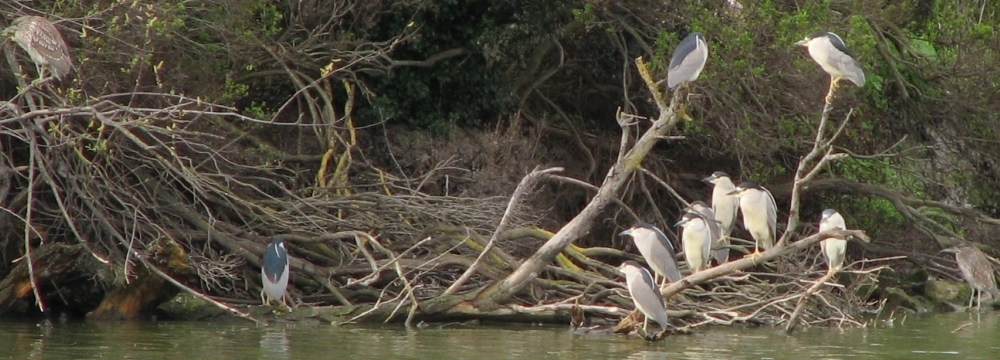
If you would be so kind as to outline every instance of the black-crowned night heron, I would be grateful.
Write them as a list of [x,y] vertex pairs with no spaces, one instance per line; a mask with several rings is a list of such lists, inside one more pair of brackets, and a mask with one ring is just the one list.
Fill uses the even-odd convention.
[[262,260],[261,276],[263,287],[261,294],[262,302],[266,305],[270,305],[272,299],[285,304],[284,298],[289,278],[289,264],[286,247],[281,237],[274,237],[264,252]]
[[626,281],[626,287],[637,309],[644,314],[643,328],[643,332],[648,334],[646,331],[649,319],[652,319],[660,325],[662,329],[666,330],[668,318],[662,296],[658,287],[647,269],[634,261],[628,260],[621,264],[619,270],[625,275]]
[[659,276],[664,277],[666,281],[675,282],[681,279],[681,275],[675,258],[676,253],[674,248],[662,231],[651,224],[643,222],[638,222],[628,229],[618,235],[630,235],[638,250],[652,270]]
[[719,241],[720,249],[715,252],[715,257],[718,263],[723,263],[729,260],[729,251],[728,246],[730,243],[729,239],[738,214],[739,202],[739,197],[730,194],[736,190],[736,186],[725,172],[718,171],[703,180],[713,185],[712,200],[712,209],[718,222],[721,233]]
[[700,214],[693,211],[685,213],[679,222],[674,225],[683,227],[681,239],[684,252],[684,256],[693,274],[708,268],[713,237],[708,222],[713,220],[708,220]]
[[12,25],[4,30],[5,36],[12,37],[17,44],[26,51],[36,66],[39,80],[44,78],[44,70],[49,69],[52,75],[61,80],[65,78],[73,69],[73,63],[68,46],[58,30],[51,21],[39,16],[22,16],[14,20]]
[[818,31],[809,34],[795,45],[807,47],[810,55],[825,71],[831,75],[831,88],[836,88],[838,80],[845,77],[859,87],[865,85],[865,75],[853,52],[847,47],[839,36],[831,32]]
[[[844,262],[847,244],[847,240],[840,238],[831,237],[820,241],[820,245],[826,259],[828,267],[828,272],[834,272],[840,270]],[[819,225],[819,232],[835,229],[847,230],[844,218],[835,209],[825,209],[822,213]]]
[[981,298],[984,291],[990,294],[993,300],[1000,300],[1000,295],[997,288],[994,275],[994,269],[990,261],[983,252],[971,243],[963,242],[956,246],[941,251],[955,253],[956,260],[963,277],[969,284],[973,291],[968,306],[972,308],[972,301],[976,299],[976,308],[981,310]]
[[668,87],[673,90],[683,83],[696,81],[707,62],[708,52],[708,47],[703,35],[697,32],[691,34],[684,39],[680,43],[673,53],[669,65],[667,80]]
[[767,189],[753,182],[742,182],[730,195],[738,195],[740,210],[743,216],[744,227],[755,240],[755,252],[750,256],[757,256],[762,248],[766,250],[771,248],[774,244],[776,233],[777,207],[772,195]]

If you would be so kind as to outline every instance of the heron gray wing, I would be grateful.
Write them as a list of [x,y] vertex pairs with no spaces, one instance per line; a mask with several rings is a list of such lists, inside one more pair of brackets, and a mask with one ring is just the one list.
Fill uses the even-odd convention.
[[777,214],[777,210],[776,203],[772,195],[768,189],[761,187],[766,195],[769,202],[767,210],[767,219],[769,227],[773,241],[777,241],[776,228]]
[[698,48],[698,34],[694,33],[689,35],[681,41],[673,53],[669,65],[669,69],[673,69],[681,65],[684,59]]
[[827,38],[831,44],[838,51],[830,51],[828,56],[831,64],[835,66],[843,72],[844,76],[860,87],[864,85],[866,81],[864,73],[853,52],[845,45],[840,37],[830,32]]
[[827,33],[831,36],[827,37],[831,44],[837,49],[851,57],[856,57],[852,50],[849,49],[843,41],[837,34],[830,32]]
[[693,57],[697,56],[697,58],[693,58],[685,59],[678,67],[669,69],[667,79],[668,87],[672,89],[677,87],[683,82],[692,80],[692,78],[697,76],[702,70],[705,64],[701,55],[693,54]]
[[276,244],[278,245],[272,244],[268,245],[262,260],[265,273],[267,274],[269,280],[276,282],[279,280],[284,270],[288,263],[287,254],[283,243]]
[[656,234],[659,241],[664,244],[669,254],[669,260],[668,258],[669,268],[663,270],[667,272],[665,275],[669,281],[674,282],[679,281],[682,277],[676,261],[676,251],[664,233],[658,228],[652,227]]
[[720,222],[717,218],[715,212],[711,208],[707,208],[700,214],[705,221],[708,226],[711,241],[713,244],[718,241],[721,236]]
[[640,267],[642,279],[647,286],[652,289],[653,292],[661,302],[663,298],[659,288],[660,287],[655,284],[654,279],[649,271],[645,267]]
[[680,43],[673,53],[669,66],[667,81],[668,87],[673,89],[685,81],[691,81],[693,77],[697,77],[703,69],[706,62],[708,49],[704,41],[700,38],[700,34],[696,33],[688,36]]

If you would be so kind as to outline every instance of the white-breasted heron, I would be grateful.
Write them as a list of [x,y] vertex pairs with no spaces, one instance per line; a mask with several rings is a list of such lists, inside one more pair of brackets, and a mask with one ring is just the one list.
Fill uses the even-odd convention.
[[942,252],[950,252],[955,254],[956,261],[963,277],[968,283],[972,291],[968,307],[971,308],[973,300],[976,300],[976,309],[981,310],[982,293],[985,292],[989,293],[993,300],[1000,300],[1000,295],[996,285],[993,266],[985,254],[972,243],[961,242],[954,247],[942,250]]
[[285,302],[285,295],[289,278],[289,264],[286,247],[282,238],[275,236],[266,248],[262,258],[261,278],[262,282],[261,300],[266,305],[270,305],[271,300],[276,300],[287,306]]
[[622,263],[618,269],[625,275],[626,283],[626,287],[637,309],[644,314],[643,328],[643,332],[648,334],[647,331],[648,320],[652,319],[658,323],[664,331],[666,329],[668,320],[663,298],[657,285],[648,270],[635,261],[627,260]]
[[[826,259],[828,267],[828,272],[834,272],[840,270],[844,262],[847,244],[847,240],[842,238],[830,237],[820,241],[820,245]],[[835,209],[827,209],[822,212],[819,224],[819,232],[835,229],[847,230],[844,218]]]
[[676,251],[670,242],[662,231],[651,224],[643,222],[638,222],[628,229],[620,233],[621,236],[630,235],[635,243],[636,247],[647,263],[657,276],[663,277],[666,281],[675,282],[681,279],[681,275],[676,260]]
[[11,37],[20,47],[26,51],[36,66],[39,79],[45,78],[43,70],[49,69],[52,75],[58,79],[63,80],[73,69],[73,63],[67,43],[53,23],[47,19],[37,16],[22,16],[15,19],[10,27],[4,30],[5,35]]
[[697,80],[707,61],[708,55],[708,48],[705,40],[703,34],[695,32],[689,35],[683,39],[674,51],[669,64],[667,80],[668,87],[673,90],[683,83],[692,82]]
[[761,248],[765,250],[770,249],[774,244],[776,233],[777,207],[772,195],[767,189],[755,183],[747,181],[740,184],[729,194],[739,196],[739,205],[743,218],[744,227],[755,240],[755,252],[749,256],[758,256]]
[[839,36],[831,32],[818,31],[809,34],[795,45],[807,47],[810,55],[831,77],[831,88],[836,88],[838,80],[846,78],[859,87],[865,86],[865,75],[853,52],[847,47]]
[[736,190],[736,187],[726,172],[718,171],[703,180],[713,185],[712,200],[711,206],[719,225],[721,235],[718,244],[722,247],[715,252],[715,257],[718,263],[723,263],[729,260],[729,251],[728,246],[730,243],[729,239],[738,214],[739,202],[739,197],[731,193]]
[[[721,222],[717,220],[714,210],[706,203],[700,200],[696,200],[683,209],[698,214],[704,218],[709,230],[711,242],[709,246],[710,248],[715,247],[720,244],[721,238],[721,230],[720,226]],[[709,256],[715,256],[719,264],[726,262],[727,258],[718,259],[718,252],[712,252]],[[728,257],[728,251],[725,255]]]
[[714,222],[714,219],[710,220],[706,219],[703,215],[694,211],[684,213],[681,220],[674,225],[683,227],[681,239],[684,252],[684,256],[693,274],[708,268],[710,256],[711,256],[712,232],[710,229],[709,222]]

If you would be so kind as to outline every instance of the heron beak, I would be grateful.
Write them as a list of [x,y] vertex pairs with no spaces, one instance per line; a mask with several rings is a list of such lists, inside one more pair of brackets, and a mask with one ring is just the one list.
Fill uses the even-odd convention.
[[674,227],[677,227],[682,225],[686,223],[688,221],[684,219],[681,220],[674,224]]
[[809,42],[808,39],[805,39],[801,40],[794,44],[797,46],[806,46],[808,43]]
[[632,235],[633,233],[633,229],[627,229],[617,234],[620,236]]
[[939,253],[955,253],[957,252],[957,248],[953,247],[949,247],[951,248],[946,248],[939,251]]
[[741,189],[737,189],[731,192],[727,193],[727,195],[732,195],[739,196],[741,193],[742,192]]
[[714,176],[710,176],[703,179],[701,180],[704,182],[708,183],[712,183],[715,179],[715,177]]

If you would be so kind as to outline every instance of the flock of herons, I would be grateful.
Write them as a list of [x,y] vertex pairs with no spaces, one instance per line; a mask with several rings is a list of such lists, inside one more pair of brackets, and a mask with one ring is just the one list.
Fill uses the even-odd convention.
[[[675,225],[683,228],[680,238],[685,261],[693,274],[709,268],[712,257],[719,265],[729,260],[729,238],[736,221],[738,213],[742,213],[743,226],[755,241],[754,251],[747,256],[757,258],[761,249],[767,250],[772,247],[776,238],[777,208],[773,197],[767,189],[753,182],[744,182],[736,186],[727,174],[719,171],[703,180],[713,185],[712,205],[697,200],[685,208],[686,212]],[[654,274],[633,260],[625,261],[619,268],[625,275],[627,288],[637,309],[644,314],[643,333],[647,330],[648,320],[653,319],[665,330],[667,326],[667,316],[660,288],[664,283],[679,281],[682,277],[676,260],[673,246],[661,230],[649,223],[640,222],[619,234],[631,236],[636,247]],[[795,44],[807,48],[810,55],[831,77],[831,91],[835,90],[840,79],[847,79],[860,88],[865,84],[865,75],[854,54],[835,33],[819,31],[811,33]],[[995,282],[992,266],[986,256],[975,246],[963,242],[958,246],[944,250],[954,252],[963,276],[973,289],[969,307],[974,299],[980,308],[983,291],[989,293],[993,299],[1000,299]],[[708,46],[702,34],[693,32],[679,44],[671,58],[666,83],[671,90],[697,79],[704,67],[708,57]],[[831,237],[821,240],[820,246],[830,273],[835,273],[843,266],[847,245],[847,239]],[[820,216],[819,232],[835,229],[847,230],[844,218],[835,209],[825,209]]]

